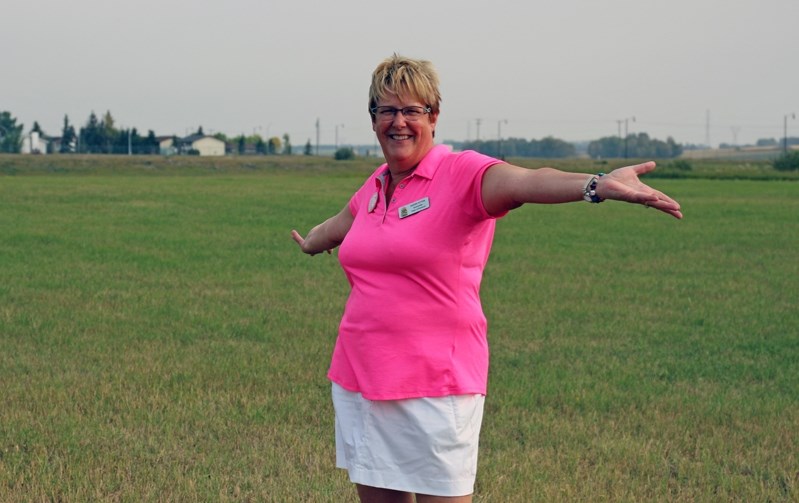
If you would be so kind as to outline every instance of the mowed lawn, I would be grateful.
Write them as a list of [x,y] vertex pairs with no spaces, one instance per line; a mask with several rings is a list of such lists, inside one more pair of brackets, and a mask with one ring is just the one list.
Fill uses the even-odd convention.
[[[344,472],[334,469],[333,414],[325,375],[348,285],[334,255],[304,256],[288,236],[294,226],[302,232],[339,210],[363,180],[363,171],[164,175],[84,174],[0,177],[0,501],[355,501],[355,494]],[[642,207],[614,203],[524,207],[501,219],[483,285],[492,363],[475,499],[486,502],[659,501],[797,501],[799,492],[799,182],[651,180],[682,203],[686,217],[681,221]]]

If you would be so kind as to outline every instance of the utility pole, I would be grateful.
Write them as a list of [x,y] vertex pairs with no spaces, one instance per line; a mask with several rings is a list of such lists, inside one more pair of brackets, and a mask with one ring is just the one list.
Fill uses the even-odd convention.
[[317,118],[315,128],[316,126],[316,156],[320,155],[319,154],[319,149],[320,129],[320,122],[319,118]]
[[707,148],[711,148],[710,131],[710,109],[706,110],[706,129],[705,140],[707,147]]
[[480,127],[482,119],[478,118],[479,119],[475,119],[476,125],[476,141],[480,142]]

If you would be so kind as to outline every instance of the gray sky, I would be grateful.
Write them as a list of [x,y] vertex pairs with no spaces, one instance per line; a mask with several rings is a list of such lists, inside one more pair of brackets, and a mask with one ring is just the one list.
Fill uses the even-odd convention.
[[[366,105],[370,75],[377,63],[394,52],[432,61],[440,73],[443,99],[437,139],[475,139],[478,135],[483,140],[496,139],[501,122],[502,137],[540,138],[549,135],[575,142],[618,134],[618,121],[627,118],[630,133],[643,131],[660,140],[672,135],[680,143],[705,143],[708,110],[711,144],[733,143],[736,128],[738,144],[782,137],[784,115],[799,111],[798,0],[492,0],[407,0],[397,3],[369,1],[167,0],[51,0],[23,1],[2,0],[0,110],[9,110],[29,130],[36,120],[48,134],[59,135],[65,113],[75,125],[84,125],[91,111],[101,115],[110,110],[118,126],[154,130],[157,135],[184,135],[202,125],[205,131],[280,136],[287,132],[296,148],[316,139],[315,120],[320,119],[320,142],[332,145],[338,128],[339,143],[374,144]],[[799,120],[788,119],[788,135],[799,136]]]

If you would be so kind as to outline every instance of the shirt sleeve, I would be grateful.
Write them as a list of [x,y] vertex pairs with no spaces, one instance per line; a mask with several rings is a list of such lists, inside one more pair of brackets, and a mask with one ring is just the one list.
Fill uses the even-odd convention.
[[376,170],[353,195],[350,199],[349,204],[349,208],[352,216],[355,217],[363,204],[370,198],[375,191],[376,178],[385,168],[385,164]]
[[464,209],[475,218],[482,220],[500,218],[508,213],[506,212],[496,215],[489,214],[484,205],[482,195],[483,177],[488,169],[502,161],[475,151],[468,150],[456,154],[455,158],[451,165],[449,176],[458,186],[464,195]]

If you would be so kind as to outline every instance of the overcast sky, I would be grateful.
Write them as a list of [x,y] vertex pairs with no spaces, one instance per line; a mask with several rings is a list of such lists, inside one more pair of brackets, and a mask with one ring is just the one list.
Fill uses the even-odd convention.
[[[432,61],[440,73],[443,100],[437,133],[438,140],[496,139],[500,131],[503,137],[540,138],[550,135],[574,142],[618,134],[620,120],[628,119],[629,133],[644,131],[664,141],[668,135],[681,143],[706,143],[708,118],[710,143],[751,143],[760,138],[782,138],[784,116],[799,111],[798,0],[457,0],[407,0],[400,2],[329,0],[225,0],[72,0],[2,1],[0,110],[9,110],[28,131],[36,120],[48,134],[60,135],[64,114],[76,125],[84,125],[90,113],[110,110],[118,126],[152,130],[158,135],[184,135],[202,125],[206,133],[289,135],[296,148],[315,140],[318,117],[322,144],[340,143],[373,144],[374,138],[366,108],[370,73],[380,61],[394,52]],[[788,136],[799,136],[799,119],[788,119]]]

